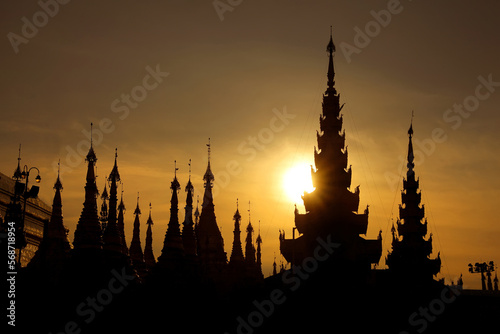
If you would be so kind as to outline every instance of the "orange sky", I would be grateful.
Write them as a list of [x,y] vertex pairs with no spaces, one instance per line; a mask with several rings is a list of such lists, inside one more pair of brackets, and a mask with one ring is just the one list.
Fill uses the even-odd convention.
[[[94,147],[97,155],[98,185],[102,191],[105,176],[111,171],[115,146],[124,189],[126,212],[126,239],[130,243],[136,194],[140,192],[144,241],[148,202],[153,206],[155,256],[159,257],[169,217],[170,184],[174,172],[173,160],[178,160],[178,179],[185,187],[188,159],[192,159],[192,179],[197,193],[202,193],[202,178],[207,162],[205,143],[212,137],[212,165],[218,190],[215,200],[216,214],[224,237],[226,252],[230,253],[236,197],[243,213],[250,199],[254,226],[261,222],[265,276],[271,272],[274,252],[279,260],[278,229],[283,229],[291,236],[294,203],[285,194],[282,184],[283,173],[297,163],[312,164],[327,69],[326,45],[331,24],[337,49],[335,58],[336,86],[341,96],[350,162],[353,167],[353,186],[361,185],[360,211],[370,204],[368,239],[383,231],[384,248],[380,266],[385,267],[385,256],[390,247],[390,217],[397,218],[400,199],[402,161],[407,149],[407,129],[414,109],[416,163],[430,230],[434,237],[434,257],[440,250],[443,265],[440,276],[453,281],[463,272],[465,287],[480,288],[479,276],[466,274],[468,262],[500,260],[500,223],[496,210],[500,197],[499,158],[500,48],[497,20],[500,8],[497,1],[443,1],[438,4],[424,1],[352,1],[240,1],[217,12],[212,1],[189,4],[183,2],[87,1],[47,7],[52,16],[38,13],[44,10],[37,2],[0,4],[1,27],[4,39],[0,46],[2,114],[0,128],[3,152],[0,170],[8,175],[15,170],[18,143],[23,144],[22,163],[41,168],[41,198],[51,204],[57,159],[63,164],[63,216],[72,240],[84,197],[85,165],[77,151],[86,151],[90,121],[95,123]],[[465,105],[461,112],[453,105]]]

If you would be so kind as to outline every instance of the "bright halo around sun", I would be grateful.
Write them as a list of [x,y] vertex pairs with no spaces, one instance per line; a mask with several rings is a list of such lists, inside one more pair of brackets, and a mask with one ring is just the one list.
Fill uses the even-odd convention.
[[311,175],[311,166],[306,163],[298,163],[293,166],[286,171],[283,177],[283,187],[286,194],[291,201],[296,204],[302,204],[303,202],[301,196],[306,192],[312,192],[315,188],[313,187]]

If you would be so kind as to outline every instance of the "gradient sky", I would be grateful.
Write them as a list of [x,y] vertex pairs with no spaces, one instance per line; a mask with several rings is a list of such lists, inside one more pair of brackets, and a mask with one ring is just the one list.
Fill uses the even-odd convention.
[[[440,250],[443,264],[440,276],[455,281],[463,272],[465,288],[480,288],[480,276],[467,274],[467,263],[493,260],[500,263],[500,222],[497,211],[500,196],[499,155],[500,58],[499,27],[500,3],[496,1],[348,1],[231,1],[235,5],[219,15],[212,1],[120,1],[75,1],[49,8],[53,17],[38,13],[43,9],[36,1],[2,2],[0,10],[2,35],[0,92],[2,101],[0,131],[3,151],[0,170],[9,175],[15,170],[18,145],[22,143],[22,163],[40,168],[42,179],[40,197],[51,204],[58,158],[63,166],[63,213],[71,242],[83,204],[86,166],[78,150],[87,152],[90,123],[94,122],[94,145],[97,156],[98,188],[102,190],[117,148],[126,208],[126,239],[130,243],[137,192],[143,214],[141,236],[144,247],[148,203],[152,201],[154,226],[154,253],[159,257],[169,217],[170,185],[177,159],[179,180],[184,188],[188,178],[188,160],[192,158],[192,180],[198,194],[202,193],[202,178],[207,164],[206,143],[211,136],[212,164],[216,179],[215,211],[229,257],[231,248],[233,224],[232,218],[238,197],[245,227],[248,221],[245,212],[251,200],[251,219],[257,230],[259,219],[263,243],[264,275],[271,274],[274,253],[280,262],[278,234],[281,228],[291,237],[294,203],[283,190],[283,174],[296,164],[312,164],[327,69],[326,47],[331,24],[337,51],[335,58],[336,86],[341,95],[350,163],[353,167],[353,187],[361,185],[360,211],[370,204],[368,238],[376,238],[379,230],[383,230],[384,246],[380,267],[385,267],[385,257],[390,247],[391,218],[397,219],[404,159],[407,148],[407,135],[412,109],[418,175],[434,247],[433,258]],[[147,78],[148,91],[142,88],[145,76],[157,69],[163,73],[159,83]],[[141,99],[132,109],[120,100],[133,92]],[[469,104],[462,114],[453,111],[454,105]],[[36,21],[37,32],[23,26]],[[369,40],[359,37],[368,28]],[[494,82],[486,88],[483,81]],[[286,113],[289,118],[275,118]]]

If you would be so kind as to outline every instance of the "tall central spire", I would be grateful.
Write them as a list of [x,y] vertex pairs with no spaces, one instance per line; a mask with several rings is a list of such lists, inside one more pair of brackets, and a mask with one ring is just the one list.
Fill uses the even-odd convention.
[[[348,153],[345,132],[343,128],[343,116],[341,112],[343,107],[340,103],[340,96],[335,88],[335,74],[333,60],[335,48],[331,31],[326,49],[328,57],[327,87],[323,96],[322,109],[319,119],[320,131],[317,131],[317,146],[314,151],[314,163],[315,167],[310,170],[315,190],[302,196],[306,213],[302,214],[295,210],[295,227],[300,234],[298,238],[286,239],[284,233],[280,234],[280,248],[284,257],[294,265],[300,264],[307,256],[312,256],[317,243],[316,239],[319,235],[323,238],[329,236],[334,242],[344,245],[345,249],[336,255],[340,261],[346,261],[354,268],[359,269],[366,275],[372,263],[378,263],[382,249],[381,241],[365,239],[362,235],[366,235],[368,224],[368,208],[362,213],[358,213],[360,198],[359,186],[351,189],[352,173],[351,168],[348,164]],[[361,280],[367,276],[359,275]]]

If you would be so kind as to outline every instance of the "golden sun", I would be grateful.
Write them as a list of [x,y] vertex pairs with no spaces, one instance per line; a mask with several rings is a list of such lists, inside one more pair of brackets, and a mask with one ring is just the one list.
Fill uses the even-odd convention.
[[302,200],[301,196],[306,192],[311,192],[315,189],[313,186],[311,176],[311,168],[309,164],[305,163],[298,163],[293,166],[287,170],[283,176],[283,187],[284,191],[290,200],[297,204],[302,204]]

